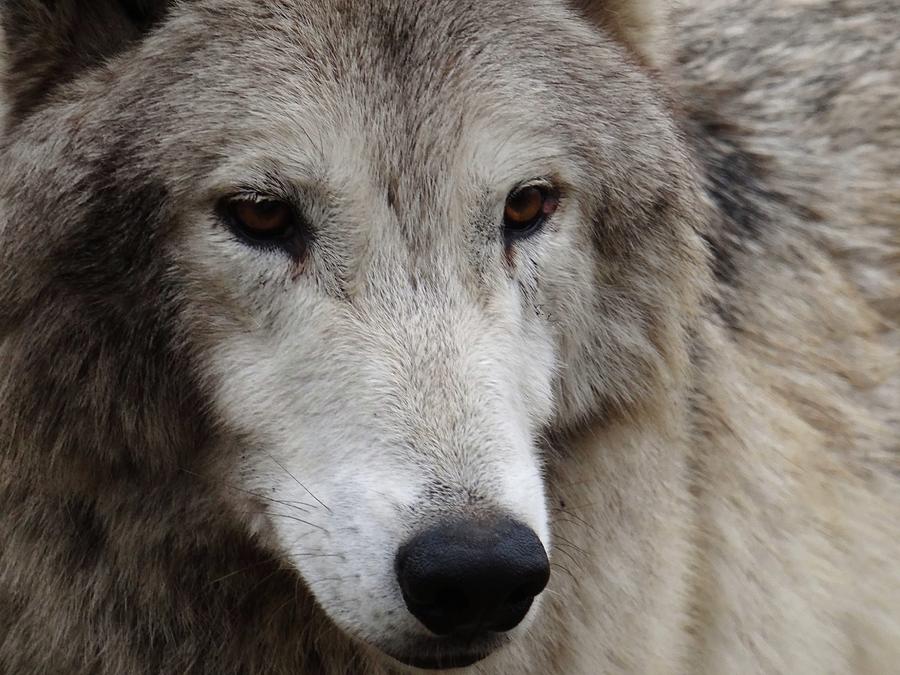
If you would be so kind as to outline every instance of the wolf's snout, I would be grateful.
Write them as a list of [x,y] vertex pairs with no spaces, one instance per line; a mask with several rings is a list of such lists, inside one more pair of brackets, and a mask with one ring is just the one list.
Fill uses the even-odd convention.
[[534,599],[545,587],[549,578],[549,561],[543,545],[533,530],[511,519],[456,521],[436,526],[416,536],[401,547],[396,557],[396,571],[405,602],[411,613],[431,631],[437,635],[460,634],[471,635],[486,631],[502,632],[510,630],[519,624],[526,615]]

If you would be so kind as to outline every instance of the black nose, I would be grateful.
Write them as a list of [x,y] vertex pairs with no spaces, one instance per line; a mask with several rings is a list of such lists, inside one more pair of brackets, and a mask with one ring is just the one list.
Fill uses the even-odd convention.
[[396,571],[405,602],[413,615],[435,634],[471,634],[486,630],[501,632],[510,630],[519,624],[527,613],[534,599],[545,587],[549,578],[549,562],[544,548],[537,536],[531,529],[511,519],[506,518],[487,521],[455,521],[437,526],[416,536],[401,547],[396,558]]

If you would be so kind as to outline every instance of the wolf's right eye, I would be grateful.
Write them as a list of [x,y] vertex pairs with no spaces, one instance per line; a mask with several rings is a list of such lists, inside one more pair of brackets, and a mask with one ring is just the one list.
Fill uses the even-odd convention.
[[230,201],[228,207],[229,212],[235,223],[245,234],[254,238],[265,239],[277,238],[285,235],[295,222],[292,208],[284,202],[269,199],[259,200],[238,198]]
[[224,221],[245,243],[258,246],[274,246],[287,249],[293,253],[300,253],[303,249],[303,238],[298,215],[292,205],[279,199],[253,195],[241,195],[224,199],[219,206],[219,212]]

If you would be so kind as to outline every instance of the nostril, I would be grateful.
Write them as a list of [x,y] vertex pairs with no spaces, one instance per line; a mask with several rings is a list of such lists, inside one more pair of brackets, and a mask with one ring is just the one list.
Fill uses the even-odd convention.
[[535,533],[521,523],[506,518],[490,521],[454,521],[429,529],[410,540],[398,552],[396,563],[397,576],[407,607],[428,629],[437,634],[470,633],[480,630],[508,631],[518,625],[528,612],[534,599],[543,589],[549,577],[549,563],[543,546]]

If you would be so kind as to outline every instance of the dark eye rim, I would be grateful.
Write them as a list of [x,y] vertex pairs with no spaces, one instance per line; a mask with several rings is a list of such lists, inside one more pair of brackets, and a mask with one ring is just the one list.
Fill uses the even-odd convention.
[[[304,227],[304,222],[294,203],[277,195],[252,192],[239,192],[220,199],[215,210],[219,219],[239,241],[254,248],[265,249],[285,249],[292,253],[301,252],[308,244],[308,228]],[[268,233],[255,230],[242,221],[236,210],[239,205],[246,202],[265,203],[270,202],[285,206],[290,216],[289,221],[284,227]]]
[[[555,205],[553,212],[547,213],[542,209],[540,214],[523,226],[517,223],[509,224],[504,212],[503,223],[503,232],[506,245],[529,238],[541,231],[552,216],[555,211]],[[510,191],[504,201],[504,209],[510,198],[528,189],[536,189],[540,191],[545,205],[548,200],[560,201],[560,190],[551,182],[547,180],[533,180],[519,184]]]

